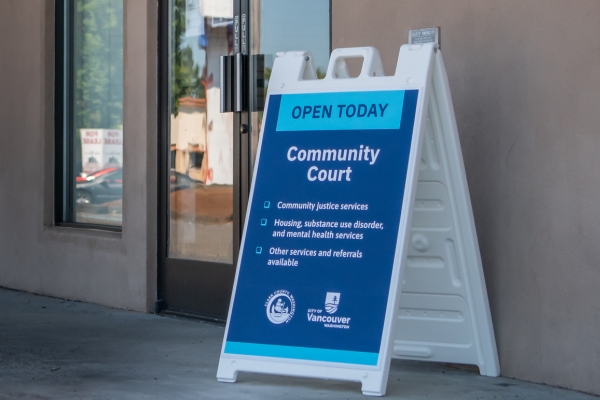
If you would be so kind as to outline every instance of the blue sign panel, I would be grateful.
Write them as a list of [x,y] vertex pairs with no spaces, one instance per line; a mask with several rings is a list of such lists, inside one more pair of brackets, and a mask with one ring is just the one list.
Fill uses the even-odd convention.
[[417,90],[297,94],[270,96],[241,257],[236,288],[224,350],[226,354],[258,356],[374,366],[378,364],[403,200],[418,94]]

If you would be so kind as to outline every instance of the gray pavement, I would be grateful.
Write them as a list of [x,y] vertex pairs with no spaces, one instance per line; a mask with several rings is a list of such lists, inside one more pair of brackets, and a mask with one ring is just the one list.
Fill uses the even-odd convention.
[[[224,330],[222,326],[191,320],[150,315],[0,289],[0,399],[282,399],[366,399],[360,393],[360,384],[253,374],[240,374],[236,384],[218,383],[215,378],[221,342]],[[476,373],[439,364],[393,360],[386,398],[439,400],[502,399],[586,400],[599,399],[594,396],[511,379],[481,377]]]

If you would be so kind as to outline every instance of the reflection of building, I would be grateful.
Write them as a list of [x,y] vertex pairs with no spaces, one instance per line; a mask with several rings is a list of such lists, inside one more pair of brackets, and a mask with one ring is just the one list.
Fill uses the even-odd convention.
[[[233,232],[232,228],[233,206],[233,117],[230,113],[224,114],[220,112],[220,56],[232,52],[232,3],[208,0],[187,0],[186,17],[191,23],[186,23],[185,35],[181,40],[180,52],[193,55],[193,67],[189,63],[183,68],[174,68],[176,80],[188,82],[193,87],[181,88],[185,94],[179,96],[177,109],[170,117],[171,168],[198,181],[204,182],[204,186],[196,184],[170,193],[169,210],[170,254],[175,257],[225,263],[231,263],[233,259]],[[199,77],[202,81],[202,90],[193,85]]]
[[206,116],[206,99],[196,99],[189,97],[179,99],[180,108],[177,116],[171,114],[171,167],[177,171],[183,173],[188,174],[193,178],[205,182],[207,169],[205,160],[206,146],[206,131],[207,127]]
[[208,121],[207,144],[207,161],[208,171],[207,184],[233,184],[233,122],[231,113],[220,113],[220,92],[218,88],[211,88],[207,90],[207,111]]
[[209,88],[207,92],[207,99],[197,99],[186,97],[179,100],[180,107],[177,116],[171,115],[171,167],[179,172],[187,174],[194,179],[210,184],[233,184],[233,151],[232,118],[231,114],[220,114],[220,96],[218,88]]
[[212,0],[187,0],[186,19],[185,46],[191,47],[195,66],[201,70],[204,89],[204,99],[190,96],[179,98],[179,107],[176,115],[171,115],[171,168],[207,184],[233,184],[233,155],[232,114],[220,114],[220,69],[219,56],[230,52],[232,44],[232,20],[233,12],[232,3]]

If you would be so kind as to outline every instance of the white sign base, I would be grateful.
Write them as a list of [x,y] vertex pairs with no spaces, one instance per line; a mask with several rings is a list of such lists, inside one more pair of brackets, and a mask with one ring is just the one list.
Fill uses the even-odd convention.
[[[272,361],[253,360],[236,358],[237,359],[220,359],[217,375],[218,381],[226,383],[235,383],[238,371],[248,371],[259,373],[322,379],[331,379],[345,381],[362,382],[361,390],[364,395],[375,396],[381,396],[385,394],[389,372],[389,361],[387,367],[381,370],[363,371],[352,368],[335,367],[314,365],[307,368],[303,363],[296,366],[288,360]],[[282,363],[286,364],[285,370],[282,370]]]

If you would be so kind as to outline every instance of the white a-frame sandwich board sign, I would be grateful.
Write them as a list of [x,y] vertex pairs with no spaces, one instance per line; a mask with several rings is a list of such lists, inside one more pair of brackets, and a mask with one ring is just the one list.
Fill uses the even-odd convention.
[[[270,81],[249,205],[217,377],[221,382],[234,382],[239,371],[354,381],[361,382],[364,395],[384,395],[392,356],[446,361],[472,361],[490,368],[486,374],[493,376],[498,366],[491,321],[456,128],[444,69],[437,44],[402,45],[395,76],[384,76],[377,49],[366,47],[334,50],[325,79],[318,81],[310,52],[289,52],[276,58]],[[443,170],[443,185],[457,184],[448,174],[460,174],[459,187],[447,187],[446,197],[420,182],[421,171],[426,171],[428,162]],[[461,332],[452,331],[447,341],[442,331],[431,335],[430,327],[449,327],[455,322],[470,324],[476,357],[471,358],[471,349],[453,337]],[[404,292],[411,268],[444,270],[448,278],[434,277],[429,287],[426,281],[415,283],[419,296]],[[453,210],[451,228],[435,219],[449,217],[444,213],[432,213],[424,219],[437,221],[410,228],[418,213],[428,208]],[[363,57],[361,76],[349,80],[345,59]],[[423,157],[424,141],[431,138],[434,129],[437,155]],[[428,107],[436,95],[444,96],[434,102],[446,120],[428,118]],[[451,239],[456,259],[438,254]],[[436,232],[454,228],[454,235],[440,243]],[[430,319],[411,319],[407,313],[429,313]],[[448,130],[436,131],[438,122],[450,126]],[[423,192],[422,206],[415,206],[415,199]],[[452,298],[464,296],[465,308]],[[472,264],[467,266],[449,265],[462,261]],[[466,291],[447,290],[458,285]],[[442,324],[427,325],[442,319]],[[466,217],[465,225],[457,221]],[[441,154],[447,150],[455,155]]]

